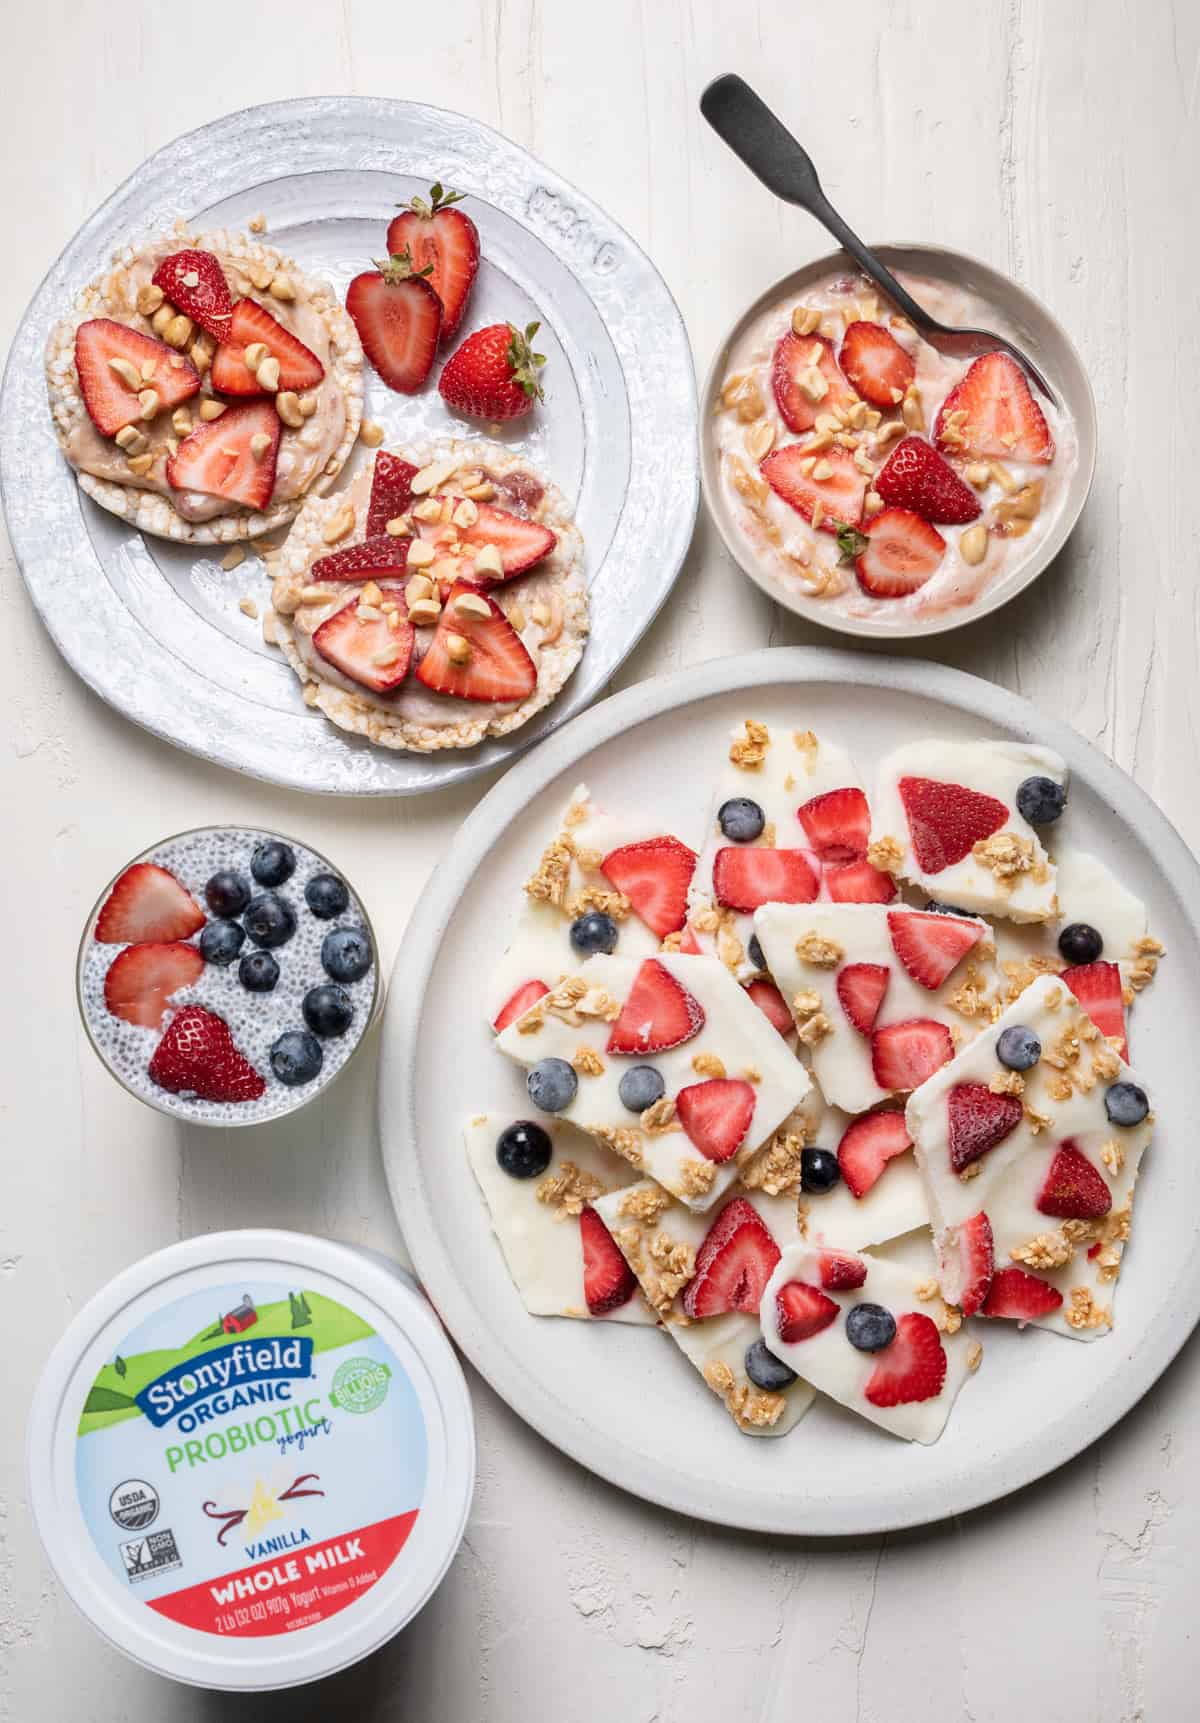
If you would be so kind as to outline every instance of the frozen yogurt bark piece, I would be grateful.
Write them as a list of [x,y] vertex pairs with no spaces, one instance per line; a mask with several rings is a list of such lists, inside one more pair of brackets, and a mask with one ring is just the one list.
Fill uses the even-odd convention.
[[953,1056],[959,1042],[974,1035],[989,1014],[996,985],[990,929],[981,919],[923,912],[899,906],[817,903],[805,906],[769,904],[755,914],[755,928],[768,965],[792,1011],[820,1091],[829,1104],[851,1114],[863,1113],[897,1093],[911,1091]]
[[529,1069],[530,1098],[598,1137],[692,1208],[706,1211],[735,1179],[739,1158],[749,1157],[808,1093],[811,1079],[775,1028],[716,958],[665,953],[643,960],[597,954],[499,1034],[498,1049]]
[[1066,785],[1067,769],[1062,759],[1051,751],[1012,741],[958,743],[930,740],[905,745],[884,758],[879,769],[869,853],[873,862],[939,900],[960,909],[1024,921],[1044,921],[1055,916],[1055,869],[1036,830],[1020,812],[1021,786],[1035,779],[1048,779],[1058,786]]
[[813,1391],[803,1379],[786,1380],[776,1389],[766,1389],[748,1375],[746,1354],[760,1339],[757,1301],[782,1249],[798,1238],[795,1200],[740,1191],[708,1215],[698,1215],[674,1200],[652,1180],[645,1180],[597,1199],[596,1209],[668,1333],[722,1401],[742,1432],[753,1435],[784,1435],[812,1404]]
[[905,1113],[928,1196],[944,1295],[969,1313],[1031,1321],[1076,1338],[1093,1339],[1111,1327],[1113,1294],[1129,1225],[1134,1182],[1154,1124],[1145,1088],[1059,979],[1045,975],[1033,983],[976,1041],[912,1095]]
[[[509,1114],[486,1112],[472,1115],[463,1127],[466,1149],[511,1276],[526,1308],[535,1315],[601,1319],[651,1325],[657,1320],[627,1275],[621,1275],[595,1234],[595,1217],[585,1221],[584,1211],[602,1195],[632,1183],[637,1176],[627,1164],[583,1132],[557,1120],[517,1121]],[[503,1141],[514,1125],[524,1127],[520,1139]]]
[[906,1440],[933,1443],[939,1438],[964,1379],[978,1364],[982,1349],[942,1309],[934,1284],[914,1269],[853,1252],[803,1243],[785,1248],[764,1292],[760,1309],[763,1338],[769,1351],[820,1390],[855,1412]]

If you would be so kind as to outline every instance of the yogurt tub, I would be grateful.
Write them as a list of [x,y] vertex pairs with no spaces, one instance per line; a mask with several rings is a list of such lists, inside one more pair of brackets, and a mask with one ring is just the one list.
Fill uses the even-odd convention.
[[464,1531],[475,1474],[474,1430],[466,1381],[434,1313],[407,1276],[374,1253],[301,1234],[257,1229],[208,1235],[171,1246],[126,1269],[84,1307],[51,1354],[33,1400],[26,1451],[34,1521],[59,1582],[88,1622],[113,1646],[157,1674],[214,1690],[263,1691],[296,1685],[337,1672],[383,1645],[422,1608],[448,1569]]

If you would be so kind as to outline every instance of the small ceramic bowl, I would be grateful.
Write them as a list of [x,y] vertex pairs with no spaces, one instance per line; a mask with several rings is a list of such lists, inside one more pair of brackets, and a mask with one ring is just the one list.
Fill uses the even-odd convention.
[[720,448],[715,433],[722,386],[739,343],[757,319],[782,303],[802,301],[805,291],[833,273],[856,273],[856,266],[841,252],[824,255],[771,285],[737,319],[717,349],[704,386],[701,409],[701,477],[705,503],[732,558],[768,596],[796,614],[843,634],[886,640],[919,639],[954,629],[995,611],[1030,585],[1056,557],[1076,523],[1091,488],[1096,452],[1096,410],[1089,378],[1077,350],[1058,321],[1025,289],[987,265],[967,255],[938,246],[882,244],[873,249],[895,273],[928,277],[978,296],[995,314],[992,324],[984,312],[973,321],[1009,336],[1042,369],[1057,394],[1061,413],[1074,425],[1077,457],[1049,529],[1011,569],[1002,568],[975,599],[922,617],[898,605],[893,616],[881,604],[874,615],[848,615],[833,607],[837,602],[793,589],[767,566],[738,524],[720,477]]

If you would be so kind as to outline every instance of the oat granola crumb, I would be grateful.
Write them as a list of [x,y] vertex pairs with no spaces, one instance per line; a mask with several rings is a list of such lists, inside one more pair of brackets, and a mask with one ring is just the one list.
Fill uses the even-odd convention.
[[805,1145],[805,1132],[793,1129],[780,1129],[740,1167],[741,1182],[750,1189],[762,1189],[767,1195],[774,1196],[800,1190],[802,1151]]
[[762,1080],[762,1074],[759,1068],[753,1064],[748,1064],[741,1068],[739,1075],[745,1081],[752,1084],[759,1084]]
[[867,851],[867,861],[878,870],[893,875],[898,874],[903,864],[904,854],[903,848],[896,838],[889,835],[885,835],[870,844]]
[[597,1052],[589,1046],[581,1045],[576,1051],[571,1063],[576,1072],[581,1076],[598,1077],[604,1073],[605,1066]]
[[1035,855],[1032,841],[1014,832],[1001,831],[973,844],[971,853],[980,864],[994,874],[1000,886],[1008,886],[1023,873],[1029,872],[1034,866]]
[[629,899],[618,891],[594,885],[586,885],[563,903],[564,912],[572,921],[588,911],[597,911],[607,914],[619,922],[628,918],[632,907]]
[[797,1030],[798,1041],[811,1048],[815,1046],[833,1031],[833,1026],[829,1018],[823,1011],[819,1011],[808,1018]]
[[640,1115],[640,1127],[649,1136],[657,1136],[679,1131],[681,1127],[677,1121],[675,1102],[671,1097],[663,1095]]
[[914,1295],[919,1301],[926,1302],[938,1296],[940,1289],[936,1279],[930,1278],[917,1284],[914,1290]]
[[746,770],[756,770],[763,762],[770,740],[768,726],[747,718],[744,722],[745,736],[734,740],[729,751],[729,759],[735,765]]
[[845,954],[843,949],[836,941],[821,936],[813,929],[809,929],[796,943],[795,948],[796,954],[800,961],[813,967],[834,968],[843,960]]
[[621,1196],[618,1203],[618,1211],[620,1215],[635,1219],[645,1224],[654,1224],[671,1204],[670,1194],[660,1187],[648,1183],[629,1187]]
[[[543,852],[536,871],[526,883],[523,890],[536,901],[542,901],[561,908],[563,904],[569,882],[574,849],[573,841],[563,832]],[[567,817],[569,822],[571,809]]]
[[1116,1139],[1111,1139],[1101,1147],[1100,1158],[1112,1177],[1116,1178],[1122,1170],[1125,1162],[1124,1149]]
[[993,1075],[988,1084],[989,1092],[998,1095],[1005,1094],[1018,1097],[1023,1095],[1026,1081],[1018,1071],[1002,1071]]
[[706,1160],[689,1159],[682,1162],[679,1169],[680,1182],[685,1196],[705,1196],[711,1190],[716,1178],[717,1164]]
[[1098,1304],[1088,1286],[1078,1286],[1070,1290],[1068,1307],[1064,1311],[1064,1317],[1069,1326],[1078,1330],[1089,1329],[1105,1326],[1112,1326],[1111,1308]]
[[1075,1253],[1075,1243],[1066,1235],[1065,1230],[1054,1230],[1037,1235],[1024,1243],[1011,1248],[1009,1253],[1011,1260],[1032,1269],[1052,1269],[1060,1267],[1071,1261]]
[[601,1180],[592,1174],[583,1172],[572,1161],[564,1161],[558,1172],[541,1179],[534,1192],[538,1201],[553,1209],[557,1220],[577,1217],[588,1203],[604,1193],[605,1188]]
[[726,1075],[726,1068],[722,1060],[715,1054],[708,1052],[699,1052],[692,1057],[691,1064],[693,1070],[699,1077],[723,1079]]
[[723,1399],[729,1412],[740,1428],[760,1428],[773,1426],[782,1414],[786,1403],[783,1395],[770,1393],[756,1388],[748,1382],[739,1383],[728,1365],[723,1360],[713,1359],[704,1366],[704,1378],[709,1387]]
[[978,1370],[983,1356],[983,1348],[980,1342],[972,1341],[968,1348],[966,1356],[966,1363],[969,1372],[974,1373]]
[[1032,1134],[1036,1136],[1049,1127],[1051,1122],[1048,1116],[1041,1113],[1026,1102],[1024,1109],[1024,1116]]

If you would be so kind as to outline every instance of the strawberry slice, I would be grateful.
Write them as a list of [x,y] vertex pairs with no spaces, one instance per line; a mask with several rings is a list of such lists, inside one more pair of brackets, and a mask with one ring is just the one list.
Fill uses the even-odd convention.
[[472,572],[470,578],[474,584],[484,586],[493,585],[523,573],[543,559],[557,545],[557,536],[551,529],[523,517],[487,504],[477,504],[478,517],[473,525],[463,527],[451,522],[418,523],[420,536],[440,548],[453,543],[462,548],[453,553],[469,560],[487,545],[493,545],[500,555],[503,571],[498,575]]
[[718,902],[728,908],[750,912],[767,903],[808,903],[816,900],[820,887],[819,877],[803,851],[735,845],[718,849],[713,864],[713,886]]
[[866,796],[860,788],[846,787],[827,792],[811,799],[797,810],[797,816],[812,848],[823,863],[846,864],[865,858],[869,839],[870,817]]
[[1089,964],[1070,967],[1062,972],[1060,979],[1066,984],[1103,1035],[1117,1042],[1121,1057],[1127,1057],[1127,1036],[1122,985],[1119,967],[1115,962],[1097,961]]
[[944,1384],[947,1365],[946,1355],[936,1326],[931,1318],[921,1313],[908,1312],[898,1316],[895,1338],[876,1355],[876,1365],[864,1389],[867,1400],[876,1407],[885,1408],[932,1399],[939,1395]]
[[978,518],[982,508],[975,494],[931,445],[922,438],[911,436],[900,440],[876,476],[873,486],[887,504],[913,511],[929,522],[945,524],[964,524]]
[[982,922],[944,914],[894,909],[888,913],[887,919],[892,945],[905,970],[918,985],[929,990],[939,989],[963,958],[984,936],[986,929]]
[[886,872],[876,868],[865,860],[825,868],[822,881],[831,901],[838,902],[889,904],[894,900],[897,890],[895,882]]
[[430,270],[428,278],[442,305],[442,343],[450,341],[460,325],[480,261],[480,237],[474,221],[455,206],[464,194],[445,190],[436,182],[431,189],[429,202],[415,196],[388,228],[387,245],[390,256],[408,252],[416,268]]
[[375,457],[365,536],[369,539],[385,533],[387,522],[408,512],[414,501],[411,485],[419,469],[411,463],[381,449]]
[[309,571],[310,582],[366,581],[378,574],[395,574],[406,567],[409,540],[395,538],[385,533],[315,560]]
[[319,625],[312,637],[313,648],[323,659],[354,682],[378,694],[390,693],[405,680],[412,660],[416,632],[408,620],[403,588],[399,584],[380,587],[383,596],[380,604],[397,605],[398,627],[392,628],[392,617],[379,606],[365,604],[360,593]]
[[987,1214],[981,1211],[950,1231],[948,1239],[940,1255],[939,1268],[942,1295],[948,1303],[959,1305],[964,1316],[974,1315],[982,1306],[990,1288],[994,1270],[994,1252],[993,1231]]
[[157,1029],[173,995],[196,981],[204,970],[204,960],[196,946],[179,942],[162,943],[148,942],[127,947],[116,956],[105,977],[104,994],[106,1007],[110,1013],[131,1024]]
[[883,1173],[888,1162],[912,1147],[903,1112],[895,1109],[860,1115],[847,1128],[838,1144],[837,1155],[843,1179],[853,1195],[860,1200],[871,1190]]
[[1112,1208],[1112,1195],[1104,1178],[1091,1161],[1081,1152],[1072,1139],[1067,1139],[1058,1148],[1036,1200],[1036,1209],[1049,1216],[1064,1219],[1095,1219],[1107,1214]]
[[875,322],[861,320],[850,323],[845,331],[839,355],[840,368],[859,395],[874,406],[891,410],[915,378],[916,368],[915,361],[887,330]]
[[[167,344],[110,319],[98,318],[82,322],[76,332],[74,356],[81,394],[89,416],[103,436],[115,436],[121,429],[140,420],[139,392],[149,388],[157,392],[161,408],[170,409],[198,393],[202,382],[194,366]],[[131,366],[138,375],[140,390],[121,378],[108,361],[115,359]]]
[[223,1019],[203,1007],[188,1004],[173,1016],[148,1065],[151,1080],[168,1091],[211,1101],[244,1103],[259,1098],[267,1089],[264,1080],[235,1045],[229,1026]]
[[228,339],[232,309],[231,295],[220,263],[211,253],[194,249],[186,249],[163,258],[151,278],[168,301],[219,342]]
[[867,481],[846,449],[836,445],[820,452],[809,451],[802,444],[790,444],[768,455],[761,464],[760,471],[773,490],[812,525],[835,536],[847,526],[856,527],[862,517]]
[[703,955],[703,949],[692,927],[689,923],[683,930],[679,946],[680,954],[697,955]]
[[856,577],[861,588],[872,596],[890,599],[909,595],[924,586],[939,566],[945,551],[945,541],[935,528],[912,510],[890,507],[875,516],[855,539],[851,548],[858,551],[855,563]]
[[867,1264],[859,1257],[834,1251],[821,1251],[818,1260],[821,1286],[825,1291],[854,1290],[864,1285],[867,1277]]
[[752,1120],[756,1103],[754,1087],[743,1079],[713,1078],[682,1088],[675,1097],[676,1110],[684,1131],[690,1140],[707,1160],[720,1164],[730,1159],[743,1144]]
[[347,288],[346,306],[369,360],[387,386],[399,392],[414,393],[422,387],[430,373],[438,345],[442,320],[442,303],[420,268],[414,268],[411,258],[402,253],[388,259],[376,270],[356,275]]
[[585,1206],[579,1214],[580,1241],[582,1250],[585,1300],[591,1317],[601,1317],[625,1305],[637,1290],[637,1280],[599,1216],[591,1206]]
[[[772,367],[772,387],[780,414],[792,432],[802,433],[812,428],[819,413],[831,413],[835,407],[850,408],[857,399],[838,366],[831,343],[819,334],[801,337],[789,331],[782,336],[775,348]],[[801,386],[802,380],[815,369],[826,384],[826,392],[818,402],[811,402]]]
[[[230,407],[216,420],[198,425],[168,460],[165,476],[173,489],[221,497],[261,511],[270,499],[274,485],[281,424],[273,402],[266,399]],[[263,436],[269,440],[255,453],[252,443]]]
[[774,984],[764,979],[757,979],[747,984],[745,991],[754,1003],[759,1008],[780,1034],[786,1037],[792,1033],[795,1026],[788,1006],[782,994]]
[[641,919],[660,939],[682,929],[686,919],[688,891],[697,860],[697,854],[673,836],[666,835],[623,846],[610,852],[601,862],[601,871],[619,891],[626,896]]
[[94,936],[99,943],[120,944],[139,942],[169,943],[186,940],[205,924],[206,917],[190,895],[168,870],[152,863],[138,862],[126,869],[116,880],[98,915]]
[[844,966],[838,973],[835,984],[839,1002],[852,1026],[862,1034],[869,1037],[872,1032],[891,976],[888,966],[870,963],[857,963]]
[[609,1036],[606,1049],[610,1054],[637,1055],[668,1050],[693,1038],[704,1027],[705,1015],[700,1004],[656,958],[643,960]]
[[696,1254],[694,1275],[682,1295],[683,1312],[695,1320],[736,1311],[756,1315],[767,1283],[780,1257],[780,1249],[754,1207],[744,1198],[734,1198],[721,1209]]
[[840,1312],[838,1304],[817,1288],[800,1281],[789,1281],[779,1288],[776,1297],[776,1310],[780,1340],[790,1344],[805,1340],[824,1330],[836,1320]]
[[1018,1096],[993,1093],[985,1084],[963,1083],[952,1087],[947,1098],[949,1155],[953,1172],[959,1173],[988,1153],[1009,1136],[1023,1120],[1023,1104]]
[[954,1044],[948,1028],[933,1020],[916,1018],[890,1025],[873,1033],[871,1047],[874,1076],[880,1087],[893,1091],[913,1090],[954,1057]]
[[[433,639],[415,672],[418,680],[432,690],[467,700],[502,703],[519,702],[532,694],[538,682],[535,664],[498,603],[468,583],[456,582],[446,600]],[[473,614],[477,600],[489,606],[487,617]],[[471,601],[465,609],[458,602],[462,598]]]
[[1048,1282],[1018,1266],[998,1268],[994,1273],[989,1291],[979,1311],[982,1316],[990,1318],[1012,1318],[1023,1324],[1057,1310],[1063,1303],[1062,1294]]
[[[1023,371],[1010,356],[997,350],[975,361],[957,386],[946,397],[934,422],[934,441],[945,450],[960,456],[984,456],[1045,464],[1054,459],[1054,443],[1044,416],[1034,399]],[[950,415],[965,410],[967,418],[957,424],[957,434],[951,434]]]
[[548,994],[549,989],[541,980],[531,979],[518,987],[501,1008],[492,1025],[494,1031],[498,1034],[523,1015],[541,998]]
[[299,392],[316,387],[325,376],[325,368],[315,353],[282,325],[264,308],[250,298],[243,298],[234,307],[227,337],[213,357],[211,379],[213,388],[219,392],[241,396],[261,395],[266,392],[244,362],[244,350],[251,345],[264,344],[280,366],[279,390]]
[[927,874],[936,873],[966,858],[976,841],[982,841],[1003,827],[1008,821],[1008,808],[996,798],[953,783],[918,777],[904,777],[899,780],[898,790],[908,821],[913,849],[920,869]]

